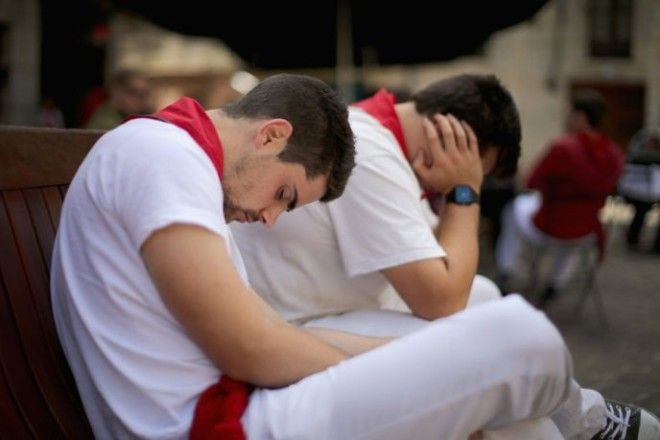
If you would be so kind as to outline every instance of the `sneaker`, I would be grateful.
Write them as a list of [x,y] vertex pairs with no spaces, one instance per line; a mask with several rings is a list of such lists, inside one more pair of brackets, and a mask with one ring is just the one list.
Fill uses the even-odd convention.
[[549,302],[555,299],[558,295],[558,290],[551,285],[548,285],[544,290],[540,297],[538,301],[538,307],[541,309],[545,309]]
[[503,297],[510,293],[509,287],[509,283],[510,275],[503,273],[498,273],[495,277],[494,283],[495,282]]
[[606,427],[593,437],[592,440],[604,439],[607,440],[660,440],[660,421],[656,416],[641,408],[612,400],[606,399],[607,417]]

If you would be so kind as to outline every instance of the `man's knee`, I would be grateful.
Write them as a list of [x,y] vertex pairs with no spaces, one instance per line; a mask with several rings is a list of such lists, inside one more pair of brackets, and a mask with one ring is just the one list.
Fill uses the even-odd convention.
[[535,397],[531,405],[535,414],[544,415],[553,410],[568,396],[572,374],[572,362],[564,341],[559,332],[544,314],[540,312],[516,295],[512,299],[508,297],[501,301],[506,304],[499,318],[502,331],[505,335],[506,351],[505,355],[513,374],[517,374],[536,388],[546,390],[542,393],[534,393]]
[[563,339],[557,329],[544,314],[533,307],[518,295],[511,295],[501,300],[492,314],[492,322],[488,324],[493,326],[492,331],[500,338],[499,343],[503,349],[503,355],[507,356],[514,361],[527,362],[544,366],[545,370],[553,371],[560,376],[570,376],[571,364],[570,356]]

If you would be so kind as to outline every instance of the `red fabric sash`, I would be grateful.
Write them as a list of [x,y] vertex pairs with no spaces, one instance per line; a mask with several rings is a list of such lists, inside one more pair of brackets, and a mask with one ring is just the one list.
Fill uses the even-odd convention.
[[199,103],[193,99],[188,97],[183,97],[153,115],[133,115],[126,119],[129,120],[140,118],[149,118],[169,122],[187,131],[190,135],[208,156],[221,179],[223,174],[223,151],[221,142],[217,131],[213,123]]
[[249,385],[232,379],[226,376],[222,376],[219,382],[211,386],[204,391],[197,402],[190,434],[190,440],[245,440],[246,438],[241,422],[241,418],[249,402],[249,396],[253,388]]

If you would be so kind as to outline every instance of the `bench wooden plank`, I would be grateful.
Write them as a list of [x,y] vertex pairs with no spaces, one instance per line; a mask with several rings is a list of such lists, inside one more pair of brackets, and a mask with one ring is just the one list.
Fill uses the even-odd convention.
[[45,199],[46,204],[54,230],[56,231],[59,225],[60,216],[62,205],[66,190],[63,191],[62,188],[66,188],[69,186],[61,186],[59,187],[45,187],[41,189]]
[[52,314],[49,289],[49,274],[55,234],[68,184],[84,156],[102,133],[90,131],[0,127],[0,438],[23,439],[84,439],[93,438],[69,369],[59,344]]
[[13,189],[21,189],[68,184],[91,146],[105,132],[93,130],[49,129],[25,127],[0,127],[0,190]]
[[[26,421],[29,419],[22,409],[22,406],[17,404],[10,387],[9,384],[15,381],[10,376],[11,371],[7,371],[1,359],[0,362],[0,413],[2,416],[0,426],[0,439],[32,439],[37,438],[35,432],[30,429],[30,424]],[[9,341],[13,334],[4,326],[12,321],[5,314],[9,312],[9,308],[5,301],[7,298],[6,290],[1,282],[0,284],[0,334],[3,341]]]
[[[31,363],[25,347],[26,340],[36,342],[42,339],[39,335],[35,334],[34,328],[25,321],[31,317],[35,321],[33,310],[25,310],[23,299],[29,296],[30,284],[21,265],[22,260],[13,231],[8,213],[6,196],[5,192],[0,211],[0,270],[4,283],[6,295],[3,302],[1,319],[3,340],[1,361],[3,372],[8,379],[11,397],[15,402],[22,414],[30,414],[31,420],[26,418],[26,424],[32,430],[38,428],[34,423],[39,421],[40,426],[50,432],[60,432],[59,427],[54,420],[33,372]],[[12,292],[24,292],[24,295],[12,295]]]
[[52,223],[52,219],[45,202],[45,197],[42,189],[29,189],[23,191],[23,196],[26,202],[31,220],[38,242],[44,267],[49,273],[50,267],[55,235],[55,229]]

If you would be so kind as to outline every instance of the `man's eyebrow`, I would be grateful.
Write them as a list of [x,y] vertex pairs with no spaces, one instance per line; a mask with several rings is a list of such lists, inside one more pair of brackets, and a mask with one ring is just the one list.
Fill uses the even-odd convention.
[[291,201],[287,207],[287,211],[291,211],[296,208],[298,196],[297,188],[294,185],[293,190],[293,197]]

